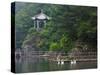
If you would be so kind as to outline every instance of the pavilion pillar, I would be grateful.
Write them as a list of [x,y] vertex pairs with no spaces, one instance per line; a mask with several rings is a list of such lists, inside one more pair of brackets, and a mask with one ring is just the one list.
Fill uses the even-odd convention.
[[39,21],[37,19],[37,32],[39,29]]
[[44,20],[44,25],[46,28],[46,20]]
[[36,29],[36,23],[34,19],[34,29]]

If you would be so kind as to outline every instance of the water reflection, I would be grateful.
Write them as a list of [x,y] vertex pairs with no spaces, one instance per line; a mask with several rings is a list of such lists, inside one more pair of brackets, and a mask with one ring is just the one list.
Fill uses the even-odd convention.
[[65,70],[80,69],[97,68],[95,67],[97,67],[96,63],[97,64],[96,62],[78,62],[75,64],[70,64],[70,62],[64,62],[63,66],[62,64],[59,64],[55,61],[49,61],[47,57],[43,58],[44,57],[34,57],[28,58],[24,57],[20,57],[18,60],[16,57],[16,71],[17,73],[30,72],[37,72],[46,71],[50,71]]

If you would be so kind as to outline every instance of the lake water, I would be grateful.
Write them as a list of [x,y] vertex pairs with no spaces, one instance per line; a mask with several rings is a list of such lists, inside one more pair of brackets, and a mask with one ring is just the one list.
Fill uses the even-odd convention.
[[64,64],[58,64],[58,63],[53,61],[49,61],[47,58],[33,57],[31,58],[22,58],[16,59],[16,73],[21,73],[32,72],[36,72],[51,71],[56,71],[67,70],[65,71],[70,70],[81,69],[85,69],[96,68],[97,66],[97,62],[78,62],[75,64],[70,64],[70,62],[64,62]]

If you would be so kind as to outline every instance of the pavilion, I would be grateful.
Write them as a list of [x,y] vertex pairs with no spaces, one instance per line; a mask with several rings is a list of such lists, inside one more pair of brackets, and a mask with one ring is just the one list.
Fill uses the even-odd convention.
[[38,14],[32,17],[32,19],[34,22],[34,28],[38,31],[42,29],[44,27],[46,27],[46,23],[48,19],[49,21],[51,18],[45,14],[44,13],[42,9],[41,12]]

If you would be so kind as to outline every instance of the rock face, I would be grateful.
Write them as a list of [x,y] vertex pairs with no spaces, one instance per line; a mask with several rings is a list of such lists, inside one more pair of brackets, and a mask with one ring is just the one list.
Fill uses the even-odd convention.
[[74,48],[68,53],[69,57],[76,59],[97,59],[97,50],[94,48],[90,48],[83,42],[78,41],[77,43],[76,41],[76,45],[75,48]]
[[[34,37],[33,35],[31,39],[27,39],[29,40],[25,42],[22,48],[24,52],[24,53],[26,56],[29,55],[27,56],[32,55],[33,51],[39,51],[39,47],[38,49],[37,44],[40,40],[40,37],[36,35],[34,35]],[[38,56],[38,53],[37,54]]]

